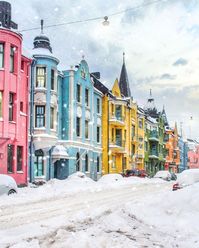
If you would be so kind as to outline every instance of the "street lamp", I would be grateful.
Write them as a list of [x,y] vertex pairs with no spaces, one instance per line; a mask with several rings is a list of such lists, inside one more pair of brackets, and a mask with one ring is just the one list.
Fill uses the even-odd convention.
[[108,16],[105,16],[104,19],[105,20],[101,23],[105,26],[107,26],[111,23],[108,21]]

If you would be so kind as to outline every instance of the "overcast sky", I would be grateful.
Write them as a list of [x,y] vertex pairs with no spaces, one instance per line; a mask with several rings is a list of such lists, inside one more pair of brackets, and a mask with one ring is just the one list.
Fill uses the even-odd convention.
[[[149,89],[151,88],[158,110],[161,110],[164,103],[170,125],[173,126],[176,120],[180,131],[180,121],[182,123],[184,134],[188,137],[199,139],[199,19],[199,0],[162,0],[161,2],[136,10],[109,17],[110,25],[106,27],[102,25],[102,20],[78,24],[67,25],[54,28],[45,29],[45,33],[50,38],[53,52],[60,60],[60,68],[67,68],[71,65],[79,63],[83,53],[89,65],[91,71],[101,71],[101,81],[111,88],[116,77],[119,77],[122,64],[122,53],[125,52],[126,56],[126,63],[132,95],[141,106],[145,105],[149,93]],[[81,0],[77,1],[71,0],[30,0],[26,1],[22,0],[9,0],[12,5],[14,21],[18,23],[20,29],[18,30],[40,26],[40,19],[44,19],[45,25],[48,25],[85,19],[107,15],[145,3],[148,3],[155,0],[127,0],[123,1],[109,0],[105,1],[99,0]],[[28,49],[32,49],[32,43],[34,38],[40,31],[23,32],[24,46]]]

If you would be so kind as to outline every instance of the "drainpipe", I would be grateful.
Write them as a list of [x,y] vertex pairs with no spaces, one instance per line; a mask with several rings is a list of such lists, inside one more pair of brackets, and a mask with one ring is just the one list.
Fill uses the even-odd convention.
[[33,122],[34,120],[34,69],[36,64],[36,60],[33,59],[32,61],[31,70],[31,80],[30,97],[30,137],[30,163],[29,170],[30,182],[32,182],[34,177],[33,176],[34,171],[33,164],[34,166],[33,157],[33,144],[34,126]]

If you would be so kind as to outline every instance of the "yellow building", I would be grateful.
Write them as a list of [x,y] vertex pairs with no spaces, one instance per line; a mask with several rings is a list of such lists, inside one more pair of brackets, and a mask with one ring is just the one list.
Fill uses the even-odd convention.
[[138,135],[137,120],[137,104],[133,102],[130,91],[126,69],[125,64],[124,59],[119,82],[116,78],[112,91],[111,91],[103,97],[102,115],[102,144],[103,148],[102,163],[102,174],[113,173],[123,173],[127,169],[131,169],[137,166],[138,141],[137,139]]

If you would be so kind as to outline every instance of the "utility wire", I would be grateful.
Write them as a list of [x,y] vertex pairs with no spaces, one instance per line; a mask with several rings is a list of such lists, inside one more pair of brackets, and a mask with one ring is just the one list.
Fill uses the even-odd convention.
[[[136,10],[142,8],[146,7],[147,6],[161,2],[165,2],[165,0],[156,0],[140,5],[130,8],[113,13],[107,16],[109,17],[113,16],[120,15],[127,12]],[[73,24],[82,23],[86,22],[93,21],[101,19],[104,19],[104,16],[100,16],[100,17],[91,18],[82,20],[73,21],[60,23],[56,24],[48,25],[44,26],[44,28],[48,28],[60,26]],[[25,29],[18,31],[21,32],[25,32],[35,30],[40,30],[41,27],[35,27],[33,28]]]

